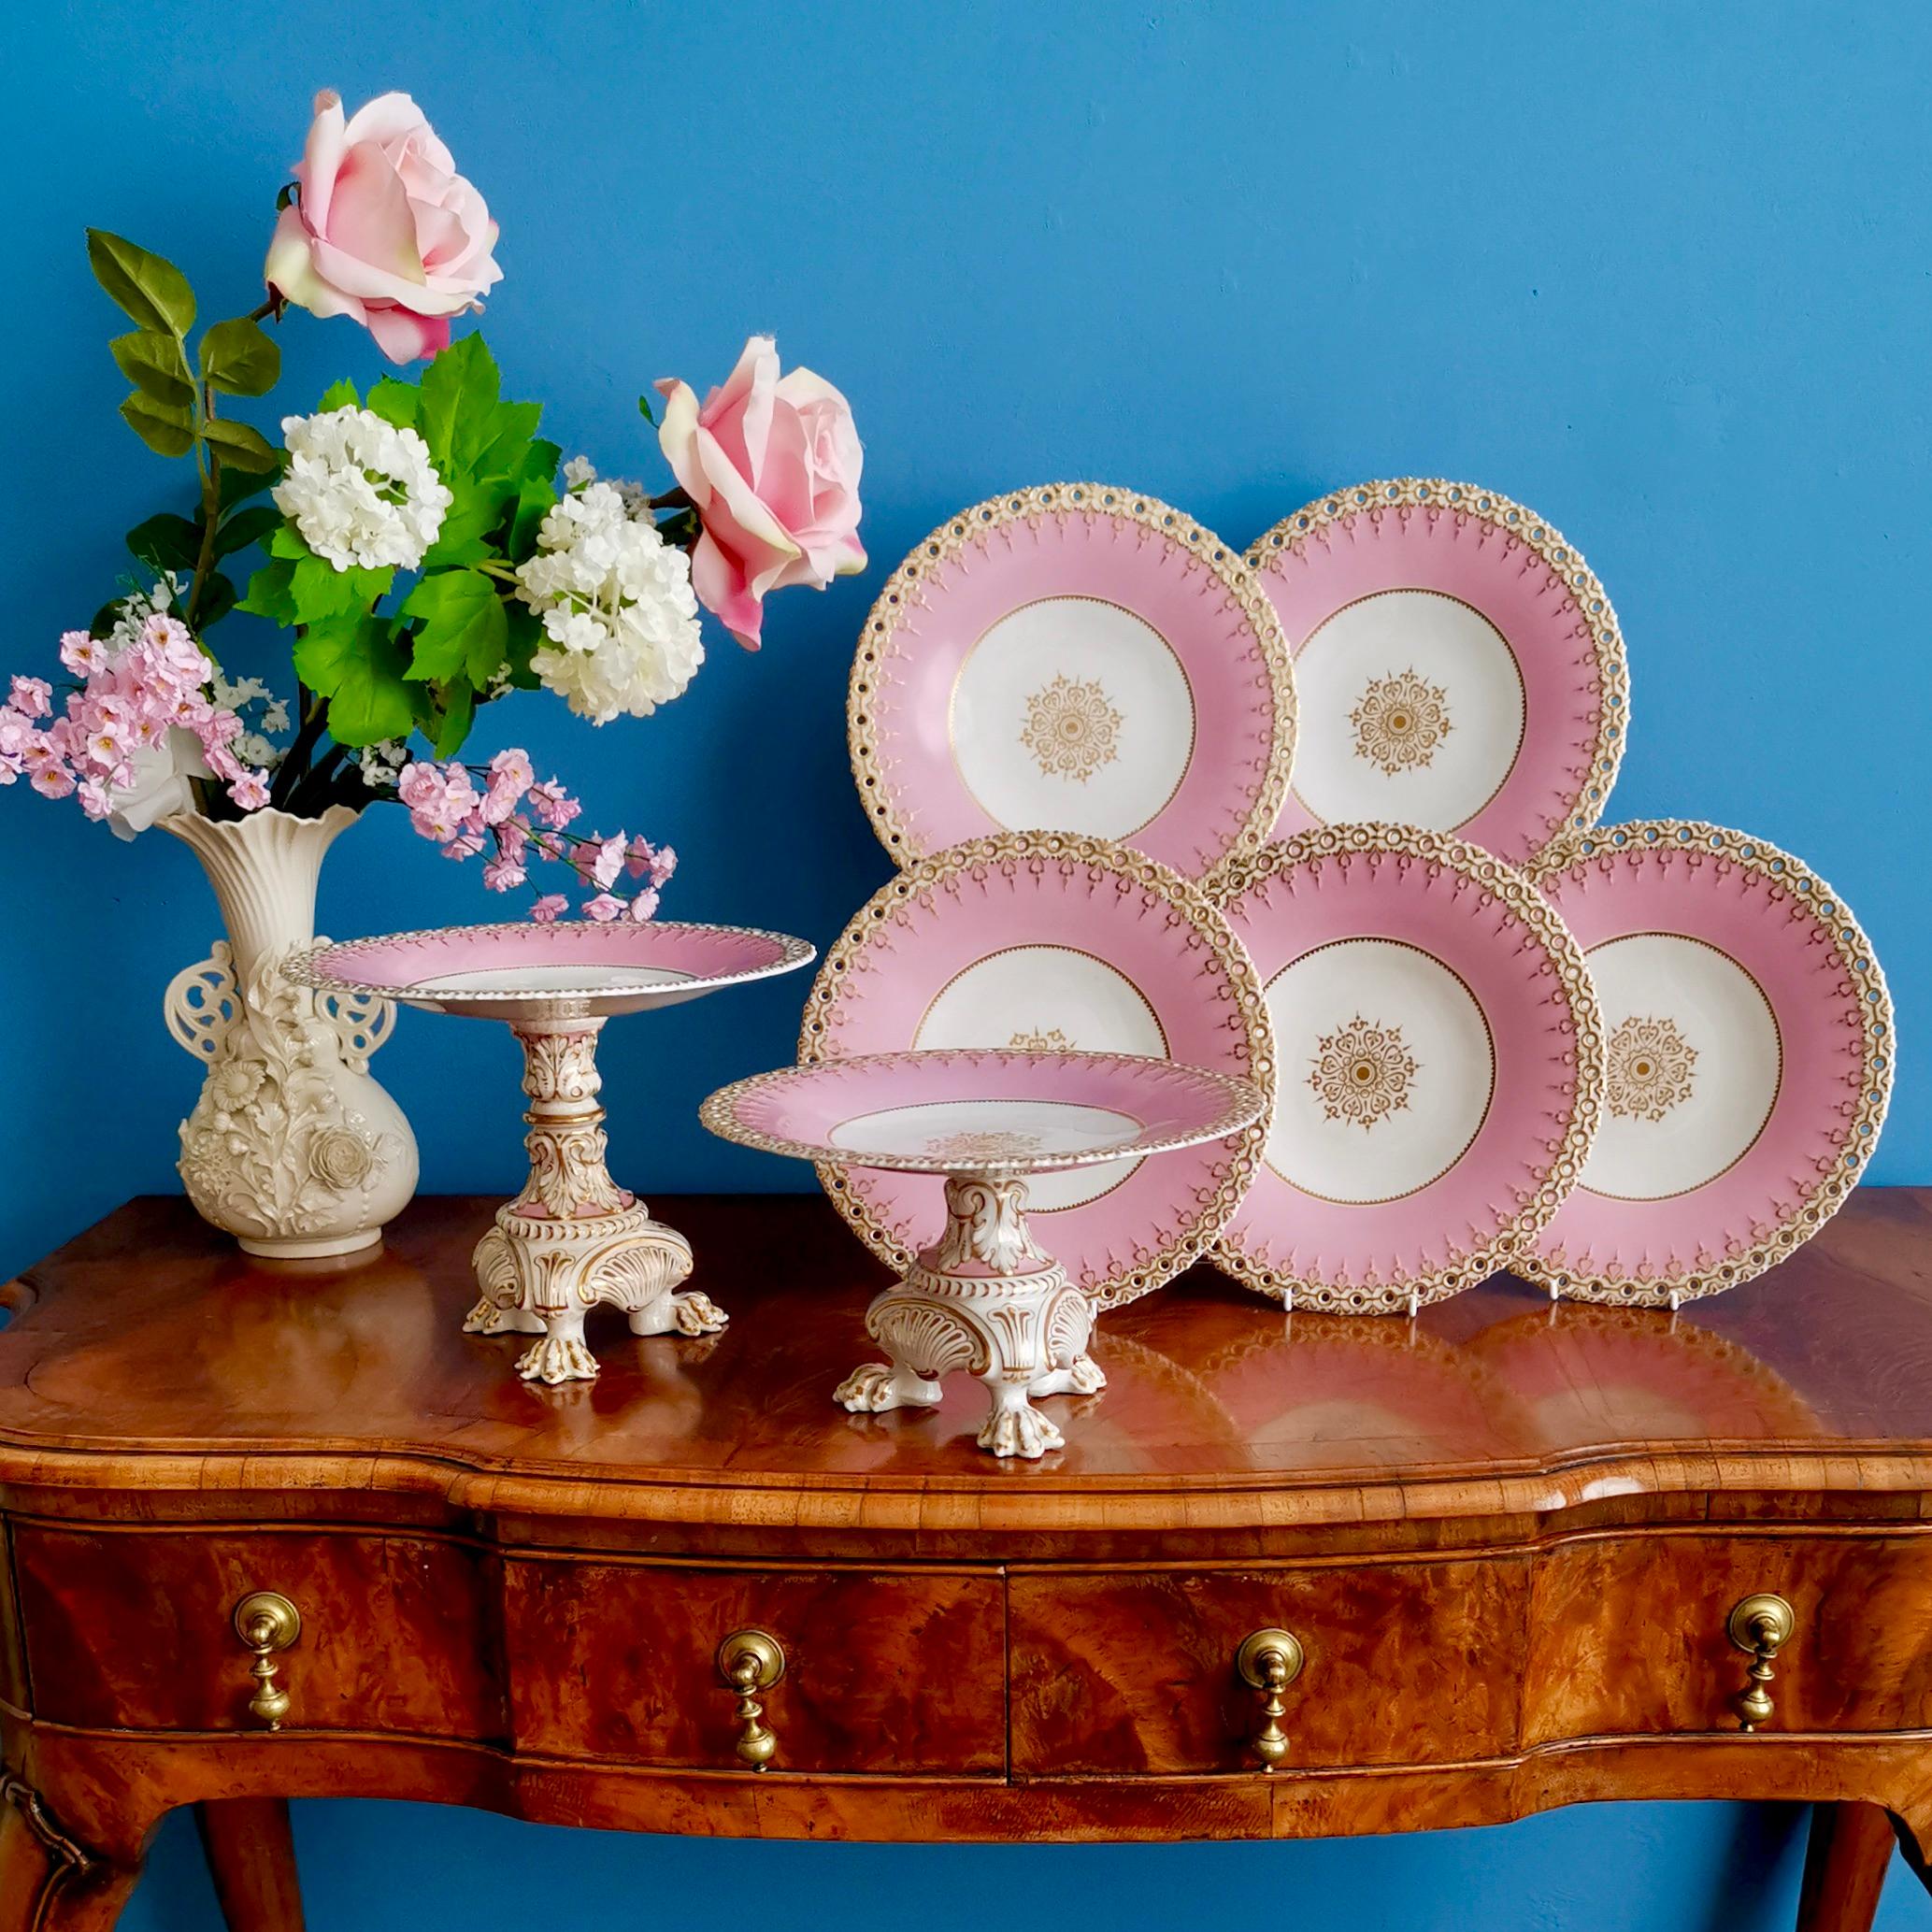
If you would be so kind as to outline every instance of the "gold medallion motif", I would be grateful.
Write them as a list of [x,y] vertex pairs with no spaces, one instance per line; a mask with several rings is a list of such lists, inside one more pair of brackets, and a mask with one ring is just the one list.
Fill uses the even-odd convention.
[[1391,776],[1426,767],[1451,727],[1443,688],[1427,683],[1412,668],[1369,682],[1349,718],[1355,730],[1355,754]]
[[1321,1038],[1307,1083],[1321,1100],[1325,1118],[1349,1122],[1367,1131],[1394,1112],[1408,1108],[1410,1082],[1420,1068],[1406,1048],[1399,1026],[1375,1024],[1358,1014],[1344,1027]]
[[923,1150],[928,1155],[957,1162],[967,1168],[975,1164],[1022,1160],[1038,1152],[1042,1144],[1040,1136],[1014,1131],[962,1132],[927,1140]]
[[1074,1043],[1058,1028],[1038,1031],[1015,1031],[1008,1043],[1009,1049],[1038,1053],[1065,1053],[1076,1051]]
[[1066,778],[1084,785],[1099,768],[1118,759],[1117,737],[1123,721],[1098,680],[1071,680],[1062,674],[1027,699],[1027,720],[1019,740],[1034,756],[1043,775]]
[[1674,1107],[1690,1098],[1697,1053],[1670,1019],[1632,1016],[1617,1026],[1609,1042],[1606,1103],[1610,1113],[1623,1117],[1658,1122]]

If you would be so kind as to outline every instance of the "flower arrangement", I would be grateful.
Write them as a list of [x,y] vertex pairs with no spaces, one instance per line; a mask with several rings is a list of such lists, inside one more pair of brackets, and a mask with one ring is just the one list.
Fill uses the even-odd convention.
[[[408,94],[385,93],[351,116],[324,92],[278,212],[256,308],[194,333],[199,304],[185,276],[165,258],[100,230],[87,237],[94,278],[134,325],[109,347],[131,389],[120,413],[150,451],[194,465],[193,507],[152,515],[127,535],[138,578],[58,647],[65,684],[18,675],[0,707],[0,786],[21,780],[131,837],[171,813],[233,820],[272,807],[300,817],[394,799],[451,859],[481,856],[488,888],[513,891],[545,860],[587,890],[587,918],[651,918],[676,855],[639,837],[573,831],[580,806],[517,750],[473,768],[459,760],[479,708],[518,691],[548,690],[594,723],[650,715],[682,693],[704,662],[701,607],[749,650],[760,647],[766,596],[864,568],[859,539],[861,451],[846,398],[809,369],[781,370],[773,340],[754,335],[728,379],[701,402],[686,382],[663,379],[638,401],[673,479],[662,494],[607,479],[539,435],[541,405],[504,398],[497,367],[480,336],[451,333],[502,279],[490,209]],[[276,388],[281,357],[270,329],[293,308],[360,322],[391,365],[427,362],[420,376],[334,384],[311,412],[282,417],[279,446],[226,409]],[[268,620],[289,636],[293,691],[226,675],[208,637],[235,611]],[[555,890],[536,896],[533,917],[556,919],[570,900]],[[233,561],[259,550],[263,559],[238,588]]]

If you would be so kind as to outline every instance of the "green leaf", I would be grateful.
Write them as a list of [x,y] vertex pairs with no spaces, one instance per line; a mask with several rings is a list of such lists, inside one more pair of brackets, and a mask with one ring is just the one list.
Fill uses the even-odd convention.
[[365,613],[347,621],[311,626],[295,641],[292,655],[298,679],[327,699],[326,725],[336,741],[352,749],[409,733],[415,722],[410,692],[403,679],[406,658],[386,620]]
[[532,441],[522,460],[511,473],[520,481],[538,479],[554,484],[562,454],[560,447],[552,442],[539,438]]
[[256,430],[245,423],[226,419],[210,419],[204,424],[204,438],[224,462],[237,467],[258,472],[270,472],[279,469],[282,454]]
[[473,466],[477,474],[487,477],[518,475],[520,465],[527,458],[543,407],[537,403],[498,403],[479,428],[482,440]]
[[200,523],[172,513],[161,513],[148,519],[128,533],[125,540],[131,553],[158,572],[168,569],[179,571],[192,570],[198,560],[205,527]]
[[317,406],[317,413],[325,413],[343,407],[360,407],[360,398],[354,384],[346,378],[333,384],[324,392]]
[[293,626],[297,621],[292,588],[295,565],[289,560],[276,559],[259,568],[251,575],[246,594],[237,607],[241,610],[265,618],[280,626]]
[[416,425],[446,483],[451,470],[469,470],[489,439],[487,432],[499,394],[500,374],[481,337],[472,334],[439,352],[421,379],[421,402]]
[[638,408],[645,421],[655,427],[657,420],[654,414],[649,393],[638,396]]
[[187,454],[195,443],[192,417],[188,408],[168,405],[137,391],[128,396],[120,407],[121,415],[150,448],[165,457],[178,457]]
[[258,505],[239,511],[228,517],[218,528],[213,553],[218,559],[229,556],[260,541],[283,524],[280,511],[271,505]]
[[223,513],[237,504],[269,487],[279,476],[280,465],[274,472],[250,472],[231,465],[222,467],[220,477],[220,502]]
[[271,556],[298,562],[314,554],[293,526],[284,522],[281,528],[272,533],[267,547]]
[[321,623],[369,610],[391,588],[394,574],[394,565],[373,569],[355,566],[340,571],[323,558],[309,554],[294,562],[292,593],[300,623]]
[[416,386],[385,377],[378,381],[370,391],[367,405],[370,410],[386,422],[397,426],[414,426],[420,407],[421,394]]
[[455,754],[466,738],[474,722],[475,695],[472,686],[465,679],[455,679],[440,687],[440,701],[434,728],[431,735],[436,758],[447,760]]
[[179,341],[171,336],[144,328],[112,338],[108,346],[121,373],[142,393],[166,405],[183,408],[192,408],[195,391]]
[[482,562],[493,553],[482,538],[500,524],[516,490],[506,479],[480,479],[459,474],[451,484],[452,503],[445,514],[436,543],[425,552],[422,568],[431,569]]
[[97,280],[110,297],[141,328],[183,337],[193,324],[195,302],[187,279],[173,264],[104,230],[87,230],[89,263]]
[[532,668],[534,656],[545,638],[540,618],[518,601],[505,605],[508,630],[505,661],[514,686],[522,690],[540,689],[540,680]]
[[549,477],[531,477],[519,483],[516,507],[506,546],[507,558],[513,564],[521,564],[534,554],[542,520],[559,498]]
[[236,608],[237,598],[235,585],[225,575],[212,570],[203,582],[200,601],[195,613],[196,629],[204,632]]
[[216,322],[203,335],[198,356],[204,379],[218,392],[257,397],[272,388],[281,373],[279,347],[253,319],[246,316]]
[[422,578],[401,607],[401,616],[419,620],[407,675],[415,681],[445,681],[465,675],[473,686],[485,685],[503,662],[508,641],[508,623],[502,598],[493,579],[474,570],[451,570]]

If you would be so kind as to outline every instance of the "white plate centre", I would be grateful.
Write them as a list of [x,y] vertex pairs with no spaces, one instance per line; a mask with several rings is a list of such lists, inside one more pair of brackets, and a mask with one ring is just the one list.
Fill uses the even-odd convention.
[[950,718],[952,751],[961,780],[980,808],[1003,829],[1052,828],[1115,839],[1126,837],[1151,822],[1175,795],[1194,753],[1195,718],[1191,689],[1175,652],[1156,630],[1133,612],[1095,597],[1062,596],[1029,603],[992,624],[969,652],[956,676]]
[[[1058,945],[1021,945],[991,954],[963,970],[935,997],[911,1040],[914,1049],[1013,1048],[1039,1052],[1116,1052],[1168,1058],[1166,1039],[1148,1001],[1124,975],[1089,953]],[[1030,1205],[1040,1212],[1068,1208],[1097,1198],[1125,1179],[1139,1163],[1130,1157],[1029,1182]]]
[[1605,1109],[1581,1183],[1600,1195],[1651,1201],[1688,1193],[1728,1170],[1757,1139],[1775,1104],[1782,1077],[1782,1045],[1775,1017],[1757,981],[1729,955],[1699,940],[1662,934],[1637,934],[1604,943],[1587,955],[1604,1016],[1608,1058]]
[[1291,963],[1271,980],[1266,991],[1278,1041],[1279,1092],[1265,1159],[1290,1185],[1324,1199],[1352,1204],[1387,1202],[1415,1192],[1449,1170],[1470,1146],[1488,1110],[1495,1079],[1494,1045],[1482,1011],[1462,979],[1435,956],[1400,941],[1365,937],[1324,945]]
[[827,1138],[832,1145],[857,1152],[952,1160],[961,1171],[1015,1162],[1028,1162],[1055,1154],[1076,1154],[1132,1140],[1141,1132],[1140,1121],[1111,1109],[1068,1102],[998,1098],[916,1104],[871,1112],[841,1123]]
[[1502,635],[1480,612],[1457,599],[1433,591],[1400,589],[1373,594],[1344,607],[1315,628],[1295,657],[1295,674],[1300,718],[1293,791],[1320,822],[1388,821],[1449,832],[1471,821],[1499,791],[1515,762],[1523,738],[1525,699],[1516,661]]

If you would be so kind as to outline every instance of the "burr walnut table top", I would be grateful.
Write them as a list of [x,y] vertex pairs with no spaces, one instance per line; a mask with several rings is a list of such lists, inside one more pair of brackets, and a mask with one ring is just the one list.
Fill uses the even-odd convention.
[[961,1381],[937,1411],[847,1417],[829,1399],[835,1383],[869,1352],[862,1311],[886,1276],[817,1196],[689,1197],[656,1204],[694,1242],[702,1284],[733,1316],[718,1338],[631,1339],[613,1317],[594,1385],[548,1390],[509,1374],[518,1341],[457,1332],[474,1294],[467,1256],[491,1210],[480,1199],[420,1198],[378,1255],[360,1264],[250,1262],[174,1197],[134,1200],[6,1290],[17,1313],[0,1341],[0,1482],[151,1492],[337,1490],[542,1516],[880,1533],[1192,1534],[1546,1511],[1620,1496],[1782,1491],[1896,1493],[1932,1487],[1932,1191],[1867,1189],[1808,1247],[1759,1281],[1671,1314],[1553,1303],[1506,1276],[1409,1320],[1282,1313],[1203,1266],[1164,1292],[1104,1317],[1095,1347],[1110,1381],[1098,1397],[1054,1401],[1068,1444],[1035,1467],[1004,1467],[974,1447],[980,1392]]
[[[818,1197],[689,1198],[654,1204],[694,1245],[694,1281],[732,1315],[723,1335],[637,1338],[593,1317],[599,1379],[550,1390],[511,1373],[521,1338],[463,1335],[486,1201],[419,1199],[376,1256],[351,1263],[250,1263],[176,1199],[135,1200],[0,1293],[13,1311],[0,1352],[0,1932],[96,1932],[111,1923],[162,1812],[193,1803],[235,1932],[300,1932],[284,1801],[315,1794],[412,1797],[611,1827],[779,1837],[956,1839],[1278,1838],[1491,1823],[1583,1798],[1716,1796],[1820,1800],[1802,1925],[1864,1932],[1896,1830],[1919,1863],[1932,1832],[1932,1191],[1865,1191],[1799,1254],[1758,1281],[1676,1313],[1555,1304],[1504,1278],[1408,1319],[1289,1315],[1204,1268],[1099,1324],[1100,1395],[1051,1400],[1067,1445],[1031,1465],[977,1449],[981,1391],[958,1378],[937,1410],[848,1416],[831,1391],[868,1353],[864,1310],[886,1275]],[[730,1665],[784,1662],[750,1699]],[[1769,1650],[1753,1605],[1786,1615]]]

